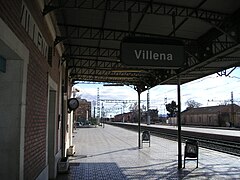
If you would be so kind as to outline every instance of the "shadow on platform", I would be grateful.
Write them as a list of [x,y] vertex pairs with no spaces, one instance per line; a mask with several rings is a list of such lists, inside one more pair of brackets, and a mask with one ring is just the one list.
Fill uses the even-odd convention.
[[103,179],[108,180],[120,179],[118,180],[124,179],[128,179],[123,173],[116,163],[87,163],[83,162],[85,163],[70,163],[70,170],[68,174],[58,174],[57,179],[59,180],[63,180],[67,179],[72,180],[70,179],[79,180],[84,179],[95,180],[99,180]]
[[[116,163],[105,163],[107,162],[99,163],[88,163],[85,162],[81,163],[70,163],[70,169],[69,173],[65,174],[58,174],[57,180],[73,180],[71,179],[77,180],[85,179],[86,180],[113,180],[144,179],[177,179],[181,180],[193,171],[195,170],[191,168],[191,171],[184,169],[186,170],[176,170],[177,164],[172,162],[166,163],[161,163],[151,164],[147,166],[142,166],[128,167],[124,167],[120,168]],[[160,167],[156,170],[157,169],[152,167],[155,166]]]

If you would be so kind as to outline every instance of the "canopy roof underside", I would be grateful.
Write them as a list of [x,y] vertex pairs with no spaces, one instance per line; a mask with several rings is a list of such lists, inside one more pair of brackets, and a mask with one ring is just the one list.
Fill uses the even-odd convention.
[[[163,84],[177,84],[179,76],[182,84],[217,72],[221,72],[229,68],[239,66],[240,62],[239,40],[240,38],[240,0],[182,0],[180,1],[174,0],[79,0],[50,0],[44,4],[43,15],[50,15],[56,19],[56,24],[59,30],[55,41],[55,45],[61,43],[64,47],[64,52],[62,56],[62,61],[66,62],[70,78],[74,81],[84,81],[99,82],[118,83],[127,85],[144,86],[152,87]],[[120,46],[122,39],[127,36],[161,38],[171,38],[180,40],[184,42],[186,60],[181,68],[165,69],[161,67],[142,67],[138,66],[130,67],[121,63],[120,58]]]

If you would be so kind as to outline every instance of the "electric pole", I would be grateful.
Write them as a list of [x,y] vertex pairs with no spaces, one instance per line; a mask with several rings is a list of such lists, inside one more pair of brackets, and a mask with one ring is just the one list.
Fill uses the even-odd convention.
[[234,127],[234,106],[233,101],[234,103],[233,96],[233,92],[231,92],[231,126]]

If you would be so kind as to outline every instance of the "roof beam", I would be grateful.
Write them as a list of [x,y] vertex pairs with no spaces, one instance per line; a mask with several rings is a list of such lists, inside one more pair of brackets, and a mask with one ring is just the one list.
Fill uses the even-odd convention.
[[120,63],[118,62],[106,61],[102,61],[94,59],[78,58],[74,58],[69,61],[68,62],[68,67],[72,68],[73,67],[78,67],[85,68],[90,67],[94,69],[94,68],[109,69],[114,69],[121,68],[125,67]]
[[[190,67],[189,70],[196,67],[200,65],[203,66],[209,63],[209,62],[216,61],[219,57],[223,56],[227,56],[229,54],[234,52],[239,51],[240,35],[239,27],[240,25],[240,21],[239,23],[238,18],[240,15],[240,9],[239,9],[225,20],[226,21],[219,26],[221,30],[214,28],[210,30],[199,38],[197,41],[197,46],[190,44],[188,46],[188,50],[192,56],[193,57],[190,62],[190,64],[186,67]],[[190,48],[193,47],[195,48]]]
[[78,45],[64,44],[65,46],[65,50],[62,56],[64,57],[83,56],[90,56],[107,57],[111,57],[115,59],[120,57],[120,50],[115,48],[107,48],[95,46],[84,46]]
[[[102,40],[109,40],[120,41],[125,37],[129,35],[129,31],[113,29],[105,28],[92,27],[75,25],[58,23],[57,25],[64,28],[66,33],[67,34],[62,34],[62,36],[57,36],[55,40],[55,45],[63,41],[71,39],[82,39],[97,40],[101,39]],[[131,31],[130,34],[134,34],[135,36],[148,37],[162,38],[166,38],[167,37],[162,35],[149,33],[135,32]],[[176,39],[190,42],[195,41],[192,39],[182,38],[178,37],[174,37],[174,39]],[[102,32],[102,36],[100,35]]]
[[107,7],[105,5],[105,0],[98,0],[100,1],[92,0],[78,1],[74,0],[62,1],[58,0],[54,0],[44,6],[43,15],[45,15],[52,11],[60,9],[86,9],[115,12],[128,12],[130,8],[132,13],[140,13],[160,15],[165,15],[172,16],[172,13],[175,12],[176,16],[182,17],[197,18],[199,19],[213,22],[215,24],[219,24],[225,19],[228,14],[201,9],[195,9],[194,7],[180,6],[169,4],[157,2],[152,2],[150,8],[145,8],[149,5],[149,1],[124,0],[108,0]]
[[[178,24],[177,27],[174,28],[172,32],[167,35],[169,36],[174,35],[174,37],[176,32],[189,18],[190,17],[185,17],[183,21]],[[207,0],[202,0],[198,5],[198,6],[193,9],[195,10],[193,10],[188,14],[190,15],[194,15],[192,14],[196,13],[197,9],[198,11],[199,9]],[[172,12],[174,13],[174,16],[176,16],[176,12]],[[174,25],[175,27],[175,24]]]
[[[103,35],[103,31],[106,19],[107,14],[107,10],[108,4],[110,1],[111,0],[105,0],[105,7],[102,20],[101,29],[100,33],[100,37],[98,41],[98,49],[99,49],[101,45],[101,41],[103,39],[101,38]],[[100,56],[99,52],[100,54],[100,52],[101,51],[97,50],[98,55],[97,58],[98,60],[98,56]]]
[[152,4],[153,0],[150,0],[150,2],[148,2],[142,12],[142,14],[137,23],[133,31],[133,33],[135,33],[140,25],[146,13],[149,9],[151,6],[152,8]]
[[131,76],[125,77],[127,76],[107,75],[107,76],[104,74],[94,74],[94,71],[93,73],[85,74],[87,73],[83,74],[80,73],[74,74],[69,75],[74,79],[80,79],[80,78],[87,81],[93,81],[97,79],[101,79],[101,81],[108,82],[113,82],[114,79],[115,81],[115,82],[119,81],[121,78],[123,83],[125,81],[129,82],[132,81],[136,82],[139,80],[135,77],[137,76]]

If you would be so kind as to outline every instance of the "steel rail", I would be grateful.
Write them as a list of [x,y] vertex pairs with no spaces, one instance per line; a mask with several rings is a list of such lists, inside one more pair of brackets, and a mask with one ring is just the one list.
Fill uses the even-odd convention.
[[[240,156],[240,143],[238,142],[234,142],[223,140],[222,140],[211,138],[198,137],[194,136],[194,132],[191,132],[192,136],[190,135],[182,135],[182,140],[185,141],[189,139],[193,140],[197,140],[199,142],[199,146],[203,148],[209,149],[225,153],[237,156]],[[151,127],[141,126],[142,131],[147,130],[151,132],[151,134],[156,136],[161,137],[172,140],[177,141],[177,132],[176,130],[172,130],[164,129],[164,133],[160,131],[162,130],[155,127]],[[134,125],[115,123],[110,123],[108,124],[113,125],[128,129],[130,130],[137,131],[137,126],[133,124]]]

